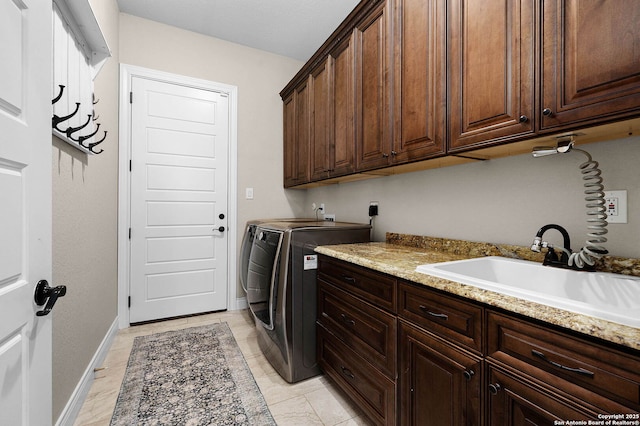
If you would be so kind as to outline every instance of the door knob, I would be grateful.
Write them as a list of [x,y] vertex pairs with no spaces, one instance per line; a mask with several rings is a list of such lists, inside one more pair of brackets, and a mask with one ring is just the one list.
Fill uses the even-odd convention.
[[36,312],[36,316],[45,316],[50,313],[58,298],[66,295],[66,286],[62,285],[51,288],[46,280],[41,280],[37,283],[34,295],[34,301],[39,306],[46,304],[45,308],[43,310]]
[[225,227],[223,226],[219,226],[217,230],[220,232],[224,232],[225,231]]

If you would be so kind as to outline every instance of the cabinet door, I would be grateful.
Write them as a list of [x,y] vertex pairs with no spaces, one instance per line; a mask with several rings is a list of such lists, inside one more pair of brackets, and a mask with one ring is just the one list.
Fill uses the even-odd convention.
[[503,371],[490,367],[489,372],[488,397],[489,425],[497,426],[542,425],[565,424],[561,422],[568,420],[579,420],[596,419],[601,411],[574,403],[555,393],[519,379]]
[[330,143],[329,137],[332,129],[332,123],[330,119],[330,61],[326,59],[310,75],[311,94],[310,137],[310,165],[311,181],[328,178],[331,166],[330,165],[329,147]]
[[640,9],[637,0],[604,1],[596,0],[544,0],[543,5],[543,30],[542,105],[545,115],[541,116],[541,130],[550,129],[569,124],[588,124],[596,118],[600,121],[637,114],[640,107],[640,27]]
[[287,103],[288,97],[284,103],[284,126],[285,132],[284,147],[285,173],[284,186],[289,187],[303,184],[308,182],[309,178],[309,155],[310,133],[310,107],[309,80],[306,80],[295,89],[291,100]]
[[534,64],[535,24],[534,11],[536,2],[532,0],[507,1],[503,0],[449,0],[450,43],[449,84],[450,131],[449,151],[454,152],[489,144],[502,142],[532,134],[534,119]]
[[480,391],[482,379],[480,359],[460,351],[449,344],[405,323],[400,322],[400,375],[399,379],[400,397],[400,416],[402,425],[436,426],[449,425],[481,425],[481,400]]
[[355,31],[356,43],[355,47],[356,61],[356,130],[357,170],[363,170],[381,167],[388,165],[391,148],[390,129],[390,103],[388,69],[389,64],[388,15],[386,1],[382,1],[364,20],[357,25]]
[[332,71],[333,80],[332,91],[333,141],[330,148],[331,167],[330,176],[339,176],[354,173],[355,167],[354,99],[354,88],[355,84],[354,75],[354,39],[353,34],[337,47],[330,55],[333,64]]
[[296,136],[296,118],[295,93],[291,93],[290,95],[283,99],[283,155],[284,153],[283,162],[284,167],[283,170],[284,187],[294,186],[297,173]]
[[445,0],[395,0],[394,19],[395,24],[394,49],[394,138],[391,158],[394,163],[400,163],[432,157],[445,152],[444,144],[446,101],[446,52],[445,31],[446,25]]

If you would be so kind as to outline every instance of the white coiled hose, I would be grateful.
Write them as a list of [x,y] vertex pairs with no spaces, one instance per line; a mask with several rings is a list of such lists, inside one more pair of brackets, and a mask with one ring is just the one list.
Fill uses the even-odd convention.
[[593,160],[590,154],[584,150],[573,148],[572,151],[578,151],[587,156],[588,160],[579,166],[583,175],[585,199],[587,209],[592,209],[587,211],[588,219],[587,218],[588,229],[586,245],[579,251],[571,254],[568,261],[569,265],[574,265],[579,268],[583,268],[585,264],[593,266],[595,261],[608,252],[602,245],[608,240],[604,236],[609,231],[605,228],[608,224],[607,219],[603,181],[599,167],[599,163]]

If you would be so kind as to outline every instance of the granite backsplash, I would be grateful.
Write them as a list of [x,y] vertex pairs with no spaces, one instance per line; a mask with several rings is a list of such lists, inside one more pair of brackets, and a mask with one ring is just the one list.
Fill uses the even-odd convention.
[[[543,261],[544,253],[534,253],[529,247],[504,244],[476,242],[443,238],[395,233],[387,232],[386,237],[386,243],[410,247],[432,251],[469,257],[494,256],[499,256],[539,262]],[[640,259],[615,257],[606,255],[597,260],[595,267],[597,271],[636,276],[640,276]]]

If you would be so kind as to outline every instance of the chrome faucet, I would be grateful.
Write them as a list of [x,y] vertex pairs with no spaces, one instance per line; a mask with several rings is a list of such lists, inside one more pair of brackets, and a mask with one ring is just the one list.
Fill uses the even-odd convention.
[[[559,225],[555,224],[548,224],[539,229],[532,243],[531,250],[538,253],[541,252],[542,247],[548,249],[543,261],[543,265],[569,268],[569,257],[572,252],[570,245],[570,237],[566,229]],[[550,229],[556,229],[563,235],[563,246],[560,254],[556,253],[555,248],[552,244],[542,240],[543,234]]]

